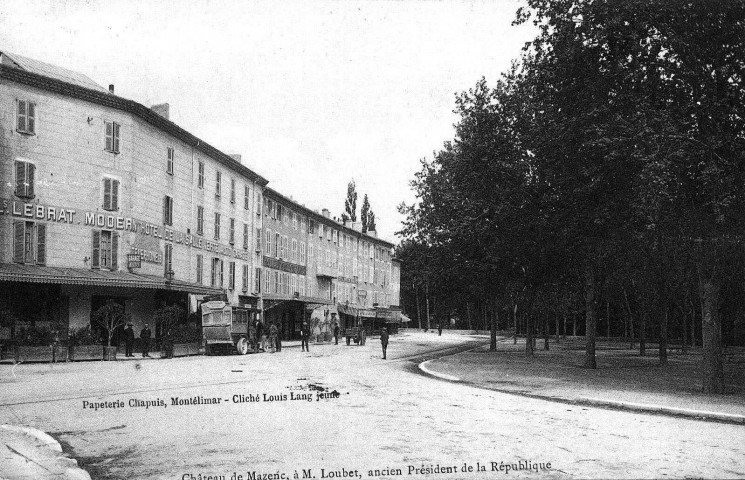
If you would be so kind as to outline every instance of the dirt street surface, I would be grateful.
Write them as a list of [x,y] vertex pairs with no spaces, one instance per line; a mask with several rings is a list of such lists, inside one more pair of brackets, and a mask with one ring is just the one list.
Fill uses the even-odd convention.
[[391,336],[387,360],[382,360],[379,340],[371,337],[365,346],[312,345],[310,354],[286,347],[281,353],[242,356],[196,357],[168,360],[0,366],[0,423],[36,428],[52,435],[96,479],[141,479],[356,478],[466,479],[489,478],[742,478],[745,474],[745,426],[576,406],[527,398],[445,381],[423,374],[416,366],[423,361],[484,345],[485,338],[415,333]]

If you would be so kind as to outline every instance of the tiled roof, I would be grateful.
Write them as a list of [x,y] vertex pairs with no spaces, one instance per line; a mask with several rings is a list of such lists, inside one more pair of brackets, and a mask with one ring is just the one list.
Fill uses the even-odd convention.
[[44,90],[126,112],[135,116],[180,140],[214,159],[229,168],[264,186],[268,183],[266,179],[226,154],[143,105],[133,101],[111,94],[106,90],[93,89],[38,73],[22,69],[16,64],[0,62],[0,78],[8,80]]
[[55,65],[49,64],[33,59],[5,51],[0,51],[0,63],[8,64],[17,68],[34,73],[86,88],[97,90],[103,92],[108,92],[105,88],[95,82],[85,75]]
[[0,282],[6,281],[32,283],[76,285],[153,289],[180,291],[195,294],[213,294],[222,293],[222,290],[178,280],[167,282],[165,278],[161,277],[118,271],[97,270],[81,268],[72,268],[17,264],[0,264]]

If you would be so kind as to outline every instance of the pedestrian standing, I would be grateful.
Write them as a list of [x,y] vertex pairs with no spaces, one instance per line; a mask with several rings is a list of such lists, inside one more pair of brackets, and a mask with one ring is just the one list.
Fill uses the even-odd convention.
[[145,322],[144,327],[141,331],[140,336],[141,342],[142,340],[143,357],[150,357],[149,352],[150,346],[150,342],[152,334],[147,323]]
[[388,344],[389,336],[387,329],[384,325],[381,330],[381,336],[380,336],[383,355],[382,358],[386,360],[386,352]]
[[338,345],[338,341],[340,333],[340,328],[337,322],[334,327],[334,332],[335,344]]
[[277,327],[278,331],[276,338],[276,348],[277,352],[280,352],[282,347],[282,324],[281,324]]
[[125,357],[133,357],[133,346],[135,338],[134,332],[132,328],[132,323],[128,323],[126,329],[124,330],[125,350]]
[[276,324],[272,323],[269,329],[269,344],[270,352],[273,353],[276,351],[276,343],[278,334],[278,330]]
[[308,325],[307,321],[304,321],[301,331],[301,351],[309,351],[309,345],[310,329]]
[[441,336],[443,328],[442,323],[442,321],[439,321],[438,326],[438,336]]
[[264,335],[263,329],[263,325],[260,319],[257,319],[256,324],[256,343],[257,341],[256,351],[258,354],[259,350],[265,350],[264,345],[263,335]]

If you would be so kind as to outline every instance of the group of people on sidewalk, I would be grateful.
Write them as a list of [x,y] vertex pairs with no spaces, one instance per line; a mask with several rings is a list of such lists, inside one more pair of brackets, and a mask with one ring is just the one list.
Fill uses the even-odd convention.
[[[253,326],[253,338],[252,340],[254,352],[263,351],[280,352],[282,348],[281,337],[276,323],[272,322],[268,330],[268,337],[265,332],[265,328],[261,320],[257,320]],[[124,331],[125,347],[125,357],[133,357],[133,349],[135,338],[132,323],[128,323]],[[150,343],[152,333],[147,323],[146,323],[140,333],[140,338],[142,343],[143,357],[149,357]],[[301,351],[305,351],[309,352],[309,340],[311,335],[311,331],[307,321],[304,321],[301,330]],[[382,327],[381,334],[382,358],[386,360],[386,354],[389,337],[386,327]],[[335,324],[333,332],[335,340],[337,346],[340,334],[340,328],[338,324]]]
[[[135,340],[135,336],[132,323],[128,323],[124,331],[125,349],[125,357],[134,357],[133,350]],[[147,323],[145,323],[143,328],[140,333],[140,337],[142,345],[142,357],[150,357],[149,353],[150,347],[150,342],[152,335],[152,333]]]

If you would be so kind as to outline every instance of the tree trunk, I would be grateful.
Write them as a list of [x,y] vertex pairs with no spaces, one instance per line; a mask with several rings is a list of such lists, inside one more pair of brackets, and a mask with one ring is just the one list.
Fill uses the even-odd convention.
[[420,299],[418,293],[418,287],[415,287],[415,291],[416,303],[417,311],[418,327],[421,331],[422,327],[422,321],[421,314]]
[[533,357],[535,344],[534,343],[534,328],[533,315],[532,308],[526,307],[524,312],[523,317],[525,317],[526,327],[526,348],[525,352],[527,357]]
[[718,289],[713,280],[708,278],[702,281],[702,332],[703,354],[703,392],[709,393],[723,394],[725,390],[722,355],[721,334],[721,321],[717,312],[718,294]]
[[646,308],[642,313],[640,317],[639,338],[639,348],[640,356],[645,356],[646,352],[646,322],[648,313],[647,313]]
[[586,329],[585,333],[586,339],[586,352],[584,366],[591,369],[597,369],[595,349],[596,351],[596,334],[597,320],[595,308],[595,295],[596,289],[595,278],[595,274],[591,266],[585,267],[585,292],[586,314]]
[[629,326],[630,340],[630,349],[634,349],[635,345],[634,324],[633,320],[633,316],[628,299],[628,295],[624,287],[623,291],[624,295],[624,301],[626,306],[627,316],[627,322]]
[[560,333],[559,329],[560,327],[559,320],[559,316],[557,312],[554,312],[555,322],[555,335],[556,343],[559,343],[560,339]]
[[695,327],[696,323],[696,310],[693,303],[693,300],[689,298],[690,313],[691,317],[690,332],[690,344],[692,348],[696,347]]
[[495,319],[494,315],[491,315],[490,322],[490,351],[496,351],[496,337],[498,317]]
[[429,299],[428,288],[428,284],[429,283],[425,284],[425,289],[426,311],[426,327],[425,331],[428,331],[430,328],[430,310]]
[[543,323],[544,335],[544,350],[547,351],[549,350],[549,321],[547,316],[546,316]]
[[662,313],[660,321],[661,322],[660,326],[659,355],[660,365],[665,366],[667,363],[668,323],[668,310],[666,302],[665,303],[663,299],[662,309]]
[[573,337],[576,337],[577,335],[577,316],[573,315],[572,316],[573,335]]
[[567,324],[567,316],[565,311],[562,311],[563,323],[563,339],[566,340]]
[[606,323],[607,321],[606,328],[606,338],[610,340],[610,325],[609,306],[609,302],[610,301],[606,300]]
[[688,322],[687,313],[684,306],[681,306],[680,308],[682,323],[681,321],[682,333],[682,354],[688,354],[688,339],[687,328]]
[[517,344],[517,309],[518,307],[516,302],[513,306],[513,323],[514,333],[513,340],[514,340],[513,344]]

